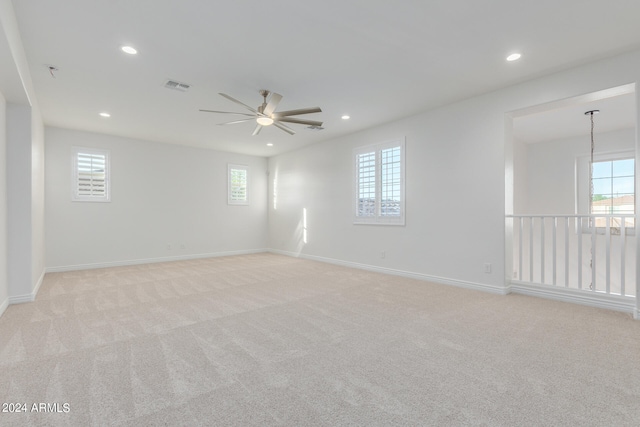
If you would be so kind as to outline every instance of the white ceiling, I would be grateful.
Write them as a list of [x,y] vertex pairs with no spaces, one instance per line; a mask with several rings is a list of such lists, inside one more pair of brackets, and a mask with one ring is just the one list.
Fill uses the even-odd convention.
[[[339,136],[491,90],[640,47],[640,0],[543,0],[531,1],[407,0],[394,2],[378,0],[273,1],[149,0],[13,0],[40,107],[47,125],[266,156],[284,152],[304,145]],[[265,88],[284,95],[278,111],[317,106],[324,112],[303,117],[324,121],[325,131],[311,131],[294,124],[297,135],[291,136],[271,126],[252,138],[253,124],[216,126],[229,116],[203,113],[198,109],[243,111],[217,94],[222,91],[256,108],[262,102],[257,90]],[[188,93],[165,89],[162,85],[169,78],[193,85]],[[523,53],[522,60],[507,64],[505,57],[516,50]],[[121,45],[135,46],[140,53],[132,57],[121,52]],[[59,69],[53,79],[47,70],[50,63]],[[102,110],[113,114],[109,120],[97,116]],[[348,122],[339,119],[344,113],[353,117]]]
[[590,135],[591,129],[590,115],[584,115],[587,111],[600,110],[594,117],[594,134],[602,133],[635,127],[636,108],[635,103],[635,93],[626,93],[626,94],[609,97],[588,102],[572,102],[561,108],[550,108],[537,113],[527,115],[514,119],[514,137],[526,143],[546,142],[574,137]]

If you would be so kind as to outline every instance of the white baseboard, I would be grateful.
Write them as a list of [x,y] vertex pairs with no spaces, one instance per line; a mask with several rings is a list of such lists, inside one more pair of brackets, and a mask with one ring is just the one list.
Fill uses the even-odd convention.
[[48,267],[45,270],[46,273],[72,271],[125,266],[145,264],[186,260],[219,257],[225,256],[242,255],[267,252],[267,249],[251,249],[249,250],[229,251],[221,252],[198,254],[194,254],[177,256],[127,260],[105,262],[62,266]]
[[35,298],[43,282],[45,274],[45,271],[44,268],[32,292],[35,301]]
[[45,270],[43,270],[31,293],[30,294],[26,294],[14,296],[10,296],[8,299],[8,304],[18,304],[31,302],[35,301],[38,292],[43,282],[45,274]]
[[488,292],[494,294],[505,295],[509,293],[508,288],[498,286],[458,280],[424,274],[359,263],[299,253],[284,251],[270,248],[267,252],[288,256],[312,260],[359,269],[426,281],[435,283]]
[[512,281],[510,288],[513,293],[521,294],[572,303],[634,314],[634,318],[638,319],[640,314],[636,308],[636,303],[635,298],[612,295],[608,295],[603,293],[561,287],[557,287],[549,285],[531,284],[524,282]]
[[22,294],[24,295],[10,296],[8,299],[10,305],[26,303],[35,301],[35,295],[33,294]]
[[0,317],[4,313],[7,308],[9,304],[9,300],[7,297],[0,305]]

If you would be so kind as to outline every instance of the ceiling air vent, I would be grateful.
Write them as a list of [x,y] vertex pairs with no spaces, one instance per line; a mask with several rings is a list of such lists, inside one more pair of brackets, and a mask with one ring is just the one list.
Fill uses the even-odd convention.
[[167,80],[164,85],[165,88],[176,90],[180,91],[185,92],[189,90],[190,86],[189,84],[183,83],[173,80]]

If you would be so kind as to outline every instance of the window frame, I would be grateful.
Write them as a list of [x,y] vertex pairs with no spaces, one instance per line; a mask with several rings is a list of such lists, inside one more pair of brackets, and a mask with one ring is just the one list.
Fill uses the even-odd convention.
[[[110,173],[111,155],[110,150],[95,148],[82,147],[78,146],[73,146],[71,149],[71,200],[74,202],[98,202],[107,203],[111,201],[111,192]],[[80,154],[85,154],[93,156],[104,156],[104,195],[84,195],[80,194],[79,189],[80,171],[78,165],[78,158]]]
[[[576,214],[582,215],[585,214],[599,216],[592,213],[592,201],[593,195],[591,191],[591,181],[588,186],[584,183],[590,178],[591,158],[586,156],[579,156],[576,160]],[[631,159],[634,160],[634,200],[637,194],[636,182],[637,166],[635,152],[628,150],[616,151],[601,153],[595,153],[593,159],[593,163],[608,162]],[[625,226],[628,235],[635,235],[635,224]],[[591,233],[590,220],[583,227],[583,233]],[[605,227],[600,226],[596,226],[596,231],[599,235],[604,233]],[[635,205],[634,201],[634,213],[630,214],[618,214],[621,215],[632,215],[636,216]],[[604,215],[617,215],[615,214],[601,214]],[[612,226],[612,229],[617,227]]]
[[[635,186],[635,157],[631,156],[632,157],[627,157],[608,159],[594,159],[594,163],[610,163],[612,170],[608,173],[606,177],[596,177],[598,178],[591,177],[591,183],[589,203],[590,205],[590,214],[594,214],[593,209],[593,200],[594,196],[601,193],[592,193],[591,190],[595,187],[594,180],[606,179],[610,179],[610,189],[611,193],[603,193],[602,196],[611,196],[612,199],[615,196],[614,189],[614,179],[619,178],[631,178],[634,182],[633,193],[622,193],[623,196],[630,195],[634,196],[633,212],[629,213],[616,212],[618,213],[609,212],[608,214],[635,215],[635,193],[636,195]],[[634,165],[634,171],[632,175],[620,176],[614,176],[613,169],[613,162],[620,161],[625,161],[628,160],[632,160]],[[610,199],[603,199],[606,200],[612,200]]]
[[[227,170],[228,205],[249,205],[249,166],[246,165],[234,164],[229,163]],[[234,190],[232,182],[232,170],[239,170],[244,171],[245,176],[244,193],[245,194],[244,199],[234,199]]]
[[[404,226],[406,215],[405,207],[406,203],[405,193],[406,157],[406,147],[405,138],[403,137],[389,141],[355,148],[352,155],[353,173],[353,223],[360,225],[393,225]],[[400,154],[399,165],[400,169],[399,186],[399,194],[400,198],[399,207],[399,216],[384,215],[381,213],[382,193],[382,188],[385,183],[382,182],[383,172],[382,151],[398,147],[400,148]],[[360,169],[359,160],[361,155],[370,153],[375,153],[375,166],[374,179],[375,185],[375,203],[373,215],[369,216],[365,216],[359,215],[360,199]]]

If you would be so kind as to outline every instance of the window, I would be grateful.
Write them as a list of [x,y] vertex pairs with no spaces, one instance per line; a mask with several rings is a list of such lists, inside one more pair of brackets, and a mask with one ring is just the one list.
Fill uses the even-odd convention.
[[110,202],[110,194],[109,151],[97,149],[77,147],[72,147],[72,201]]
[[[635,212],[635,162],[634,158],[624,158],[620,159],[601,161],[594,161],[593,164],[590,213],[594,215],[627,214],[632,216]],[[606,218],[596,218],[596,227],[602,227],[606,226]],[[633,226],[633,218],[626,218],[626,226]],[[614,217],[612,226],[619,225],[620,219]]]
[[404,203],[404,140],[358,148],[354,150],[355,176],[355,223],[376,224],[387,224],[404,225],[405,220]]
[[243,165],[236,165],[228,164],[228,204],[233,205],[248,205],[248,167]]

